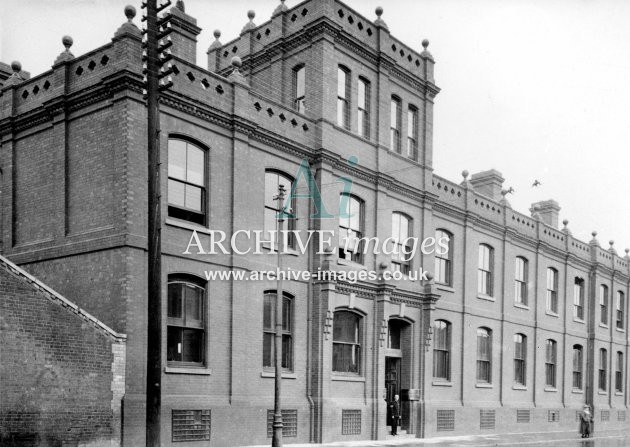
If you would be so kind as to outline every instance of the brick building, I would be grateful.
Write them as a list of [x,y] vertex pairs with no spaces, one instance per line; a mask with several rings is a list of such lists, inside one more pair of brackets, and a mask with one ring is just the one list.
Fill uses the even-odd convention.
[[[552,200],[533,205],[529,216],[513,210],[502,194],[503,177],[495,170],[467,175],[457,184],[432,173],[433,102],[438,92],[427,40],[419,52],[394,38],[378,10],[376,20],[368,19],[337,0],[309,0],[289,9],[282,1],[267,22],[256,25],[254,13],[237,38],[224,44],[218,31],[208,50],[207,69],[196,64],[198,25],[180,2],[172,8],[174,84],[161,98],[164,371],[162,386],[162,441],[233,446],[268,443],[273,395],[272,340],[276,280],[208,280],[204,272],[253,272],[276,269],[278,258],[269,242],[260,254],[186,253],[194,229],[203,247],[210,247],[215,230],[229,234],[275,228],[273,198],[279,184],[304,188],[311,174],[330,218],[307,197],[295,197],[290,206],[299,219],[288,221],[289,229],[330,231],[334,236],[333,250],[320,255],[315,243],[303,254],[295,238],[281,260],[285,269],[345,273],[400,271],[404,279],[352,281],[331,279],[284,281],[283,403],[287,441],[298,442],[386,438],[387,397],[402,395],[402,429],[417,437],[496,431],[577,431],[576,415],[585,402],[594,406],[598,430],[626,428],[629,259],[601,246],[595,237],[588,244],[573,238],[566,225],[558,230],[559,205]],[[128,338],[123,423],[124,445],[143,445],[146,318],[146,111],[142,91],[141,32],[130,20],[117,30],[111,42],[77,58],[70,52],[71,38],[50,71],[30,78],[18,71],[4,81],[0,98],[1,250],[5,255]],[[448,238],[448,254],[418,252],[411,260],[363,251],[360,245],[336,246],[355,236],[401,241],[410,236]],[[421,267],[435,274],[431,280],[411,279]]]
[[125,337],[115,332],[5,258],[0,256],[0,404],[0,443],[4,446],[58,446],[63,445],[120,446],[122,398],[124,394]]

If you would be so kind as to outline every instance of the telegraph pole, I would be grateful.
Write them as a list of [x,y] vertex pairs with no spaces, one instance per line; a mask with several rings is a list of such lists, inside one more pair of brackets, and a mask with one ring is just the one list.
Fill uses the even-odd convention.
[[143,44],[143,70],[147,103],[148,181],[148,221],[147,244],[148,248],[147,285],[147,358],[146,381],[146,447],[157,447],[161,445],[160,438],[162,351],[162,314],[161,247],[160,152],[159,97],[160,91],[170,87],[173,83],[161,84],[161,78],[169,74],[161,68],[171,58],[163,53],[172,45],[171,41],[163,44],[161,40],[169,34],[170,29],[164,30],[170,17],[159,18],[158,13],[170,5],[170,0],[158,7],[157,0],[147,0],[141,6],[147,10],[141,21],[147,21],[146,34]]
[[278,228],[278,271],[276,297],[275,320],[274,355],[275,366],[274,395],[274,413],[273,430],[272,447],[282,447],[283,423],[281,409],[282,360],[283,301],[282,278],[282,252],[284,249],[284,238],[282,234],[285,217],[284,202],[286,190],[281,183],[278,188],[278,195],[273,199],[278,201],[278,212],[277,216]]

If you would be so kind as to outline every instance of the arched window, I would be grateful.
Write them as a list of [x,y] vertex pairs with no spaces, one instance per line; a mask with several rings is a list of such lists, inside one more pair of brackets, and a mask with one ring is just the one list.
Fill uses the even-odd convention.
[[359,134],[366,139],[370,139],[370,94],[371,90],[369,81],[363,77],[359,77],[358,83],[357,112],[358,125],[357,129]]
[[450,353],[451,349],[451,323],[444,320],[436,320],[433,327],[434,335],[433,362],[433,378],[450,381],[451,375]]
[[492,332],[489,328],[481,327],[477,329],[477,382],[484,383],[492,383]]
[[480,244],[479,248],[478,267],[478,293],[487,296],[493,296],[493,272],[494,262],[493,258],[494,254],[493,248],[486,244]]
[[396,96],[391,96],[390,113],[390,150],[394,151],[397,153],[401,153],[401,111],[402,107],[400,98]]
[[609,288],[605,285],[600,285],[599,292],[600,321],[600,323],[604,325],[608,325],[609,301]]
[[168,282],[167,327],[167,362],[172,363],[197,366],[204,364],[205,342],[205,336],[206,296],[205,283],[198,278],[187,275],[169,275]]
[[[279,185],[283,185],[286,192],[285,198],[289,198],[293,184],[293,179],[288,175],[279,171],[273,170],[265,170],[264,222],[263,228],[265,236],[265,240],[271,240],[269,233],[271,231],[278,230],[278,223],[277,219],[278,213],[278,201],[273,199],[278,195],[279,189]],[[284,217],[284,223],[283,230],[294,231],[297,216],[296,201],[292,196],[291,203],[285,202],[284,210],[292,217]],[[294,247],[294,233],[288,233],[288,243],[289,247]],[[277,242],[280,235],[274,239]]]
[[453,235],[447,231],[442,229],[437,229],[436,232],[435,268],[435,281],[440,284],[451,286],[452,284],[452,270],[453,248]]
[[206,223],[206,154],[205,150],[184,139],[170,138],[168,142],[168,216],[190,221],[203,225]]
[[578,277],[575,277],[574,282],[574,318],[580,320],[584,320],[584,280]]
[[339,65],[338,67],[337,98],[337,124],[346,129],[350,129],[350,118],[349,120],[350,110],[349,104],[350,96],[349,94],[350,90],[350,71],[346,67]]
[[558,313],[558,271],[553,268],[547,268],[547,281],[546,306],[546,310],[554,313]]
[[[269,291],[264,293],[263,312],[263,367],[275,367],[275,362],[274,339],[276,332],[276,313],[277,293],[274,291]],[[282,368],[286,370],[293,370],[293,297],[286,293],[283,294],[282,315]]]
[[545,383],[547,386],[555,388],[556,386],[556,376],[557,354],[557,342],[549,338],[546,342],[546,350],[545,363],[546,379]]
[[518,333],[514,335],[514,382],[519,385],[526,386],[526,371],[527,349],[527,337],[523,334]]
[[615,391],[620,393],[623,392],[623,369],[624,367],[623,354],[621,351],[617,351],[616,359],[615,382]]
[[573,347],[573,361],[572,384],[573,389],[582,390],[583,364],[583,347],[576,343]]
[[363,236],[363,202],[355,196],[342,193],[340,197],[339,224],[339,258],[361,263],[363,259],[362,254],[362,243],[360,240]]
[[624,329],[625,323],[624,325],[625,313],[625,297],[623,291],[617,291],[616,310],[616,327],[619,329]]
[[603,391],[607,391],[607,350],[603,348],[599,349],[599,357],[598,380],[598,386],[599,390]]
[[299,65],[293,69],[293,106],[295,110],[301,113],[306,113],[305,102],[305,66],[303,65]]
[[413,160],[418,160],[418,110],[414,105],[409,105],[408,109],[407,124],[407,157]]
[[333,372],[361,374],[361,345],[362,317],[356,313],[342,310],[334,312],[333,323]]
[[408,245],[410,241],[411,233],[411,219],[406,215],[399,212],[394,212],[392,215],[392,238],[394,245],[392,256],[392,266],[394,271],[399,271],[405,274],[409,274],[411,265],[412,247]]
[[515,257],[515,279],[514,288],[515,298],[515,302],[519,304],[526,305],[528,304],[528,288],[527,284],[528,280],[528,261],[523,257]]

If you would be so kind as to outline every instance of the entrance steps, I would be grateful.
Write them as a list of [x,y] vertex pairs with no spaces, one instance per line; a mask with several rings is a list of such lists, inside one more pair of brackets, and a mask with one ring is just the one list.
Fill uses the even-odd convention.
[[386,430],[386,436],[385,440],[390,441],[388,440],[405,439],[415,439],[415,434],[407,433],[407,431],[402,429],[398,428],[396,436],[391,435],[391,427],[387,425]]

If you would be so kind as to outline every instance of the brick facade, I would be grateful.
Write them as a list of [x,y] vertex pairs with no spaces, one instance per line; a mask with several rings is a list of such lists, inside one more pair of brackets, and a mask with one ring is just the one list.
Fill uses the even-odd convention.
[[[629,297],[629,260],[601,247],[596,238],[587,244],[545,223],[547,210],[532,217],[516,212],[500,195],[500,173],[478,175],[457,184],[433,174],[432,149],[433,102],[439,91],[433,77],[434,61],[426,46],[420,53],[394,38],[381,18],[371,21],[337,0],[310,0],[290,9],[279,8],[268,22],[245,27],[240,36],[224,45],[217,39],[208,50],[208,69],[195,65],[197,22],[180,10],[174,10],[174,86],[161,96],[161,119],[164,363],[162,406],[162,443],[167,446],[177,436],[172,427],[183,412],[194,412],[195,424],[209,419],[212,444],[225,446],[267,443],[267,411],[273,407],[273,370],[263,367],[263,294],[277,287],[276,281],[206,281],[205,270],[245,272],[275,269],[277,255],[184,255],[194,229],[206,248],[212,232],[263,229],[266,168],[295,177],[306,159],[327,209],[337,214],[344,178],[352,179],[352,193],[363,201],[363,235],[384,240],[392,235],[391,212],[400,211],[410,218],[410,234],[424,240],[440,228],[452,234],[451,284],[428,281],[286,281],[283,289],[293,297],[293,367],[283,379],[283,408],[297,411],[294,442],[375,439],[386,437],[386,367],[400,359],[399,388],[418,400],[402,399],[403,429],[419,437],[482,432],[494,421],[495,431],[513,430],[518,410],[529,410],[529,422],[516,425],[520,431],[576,430],[575,413],[585,402],[610,413],[610,421],[597,422],[599,428],[627,427],[617,420],[627,408],[627,301],[622,329],[613,324],[615,293]],[[142,91],[141,36],[134,24],[125,23],[109,43],[82,56],[63,58],[49,71],[30,79],[7,79],[0,95],[1,247],[4,254],[127,337],[123,425],[124,445],[143,446],[146,339],[146,114]],[[204,285],[202,362],[193,365],[167,360],[167,283],[177,274]],[[169,139],[190,142],[204,152],[203,225],[169,215]],[[358,374],[333,373],[333,323],[335,311],[360,316],[361,351]],[[307,253],[283,255],[283,266],[294,270],[377,271],[389,268],[391,256],[366,254],[361,264],[315,252],[315,243]],[[449,381],[433,378],[433,325],[436,319],[451,323]],[[480,326],[492,331],[491,383],[476,381],[476,335]],[[338,219],[312,219],[313,201],[303,197],[296,200],[296,230],[338,230]],[[479,243],[493,247],[493,296],[477,295]],[[341,63],[349,72],[349,129],[337,125],[337,69]],[[526,384],[516,387],[513,378],[513,334],[527,336]],[[369,134],[358,136],[357,103],[358,78],[369,80]],[[514,305],[515,257],[527,259],[528,305]],[[401,154],[390,149],[390,101],[393,95],[401,99]],[[305,66],[306,112],[299,112],[293,107],[294,68]],[[547,267],[557,270],[559,310],[549,313],[545,308]],[[417,161],[405,156],[409,106],[417,110]],[[555,387],[545,387],[545,342],[550,339],[557,343]],[[585,280],[585,319],[573,319],[573,282],[576,276]],[[583,389],[572,389],[572,346],[583,346]],[[597,292],[603,282],[610,288],[609,326],[599,326]],[[608,388],[598,392],[597,354],[607,348]],[[611,392],[617,351],[624,354],[622,392]],[[434,271],[435,255],[419,253],[411,260],[411,269]],[[400,350],[388,346],[388,327],[392,322],[402,328]],[[243,60],[240,70],[231,64],[235,55]]]

